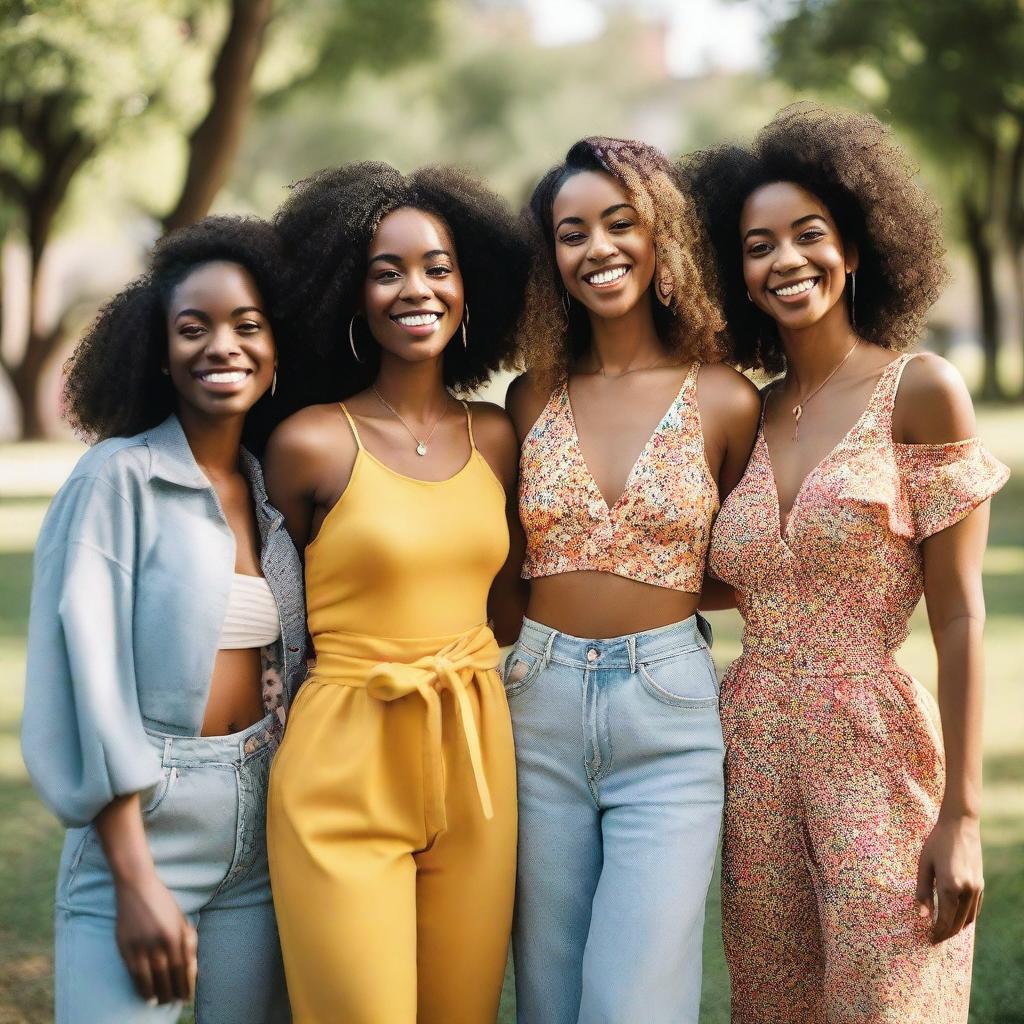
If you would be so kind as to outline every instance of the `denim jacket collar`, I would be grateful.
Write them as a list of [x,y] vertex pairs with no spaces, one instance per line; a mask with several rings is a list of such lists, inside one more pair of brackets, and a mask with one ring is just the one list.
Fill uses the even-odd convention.
[[[159,425],[145,432],[145,439],[150,452],[150,479],[159,479],[187,488],[209,490],[212,486],[196,461],[177,415],[173,413]],[[279,514],[269,503],[259,462],[246,448],[241,447],[240,468],[248,480],[256,508],[262,521],[270,521],[278,518]]]

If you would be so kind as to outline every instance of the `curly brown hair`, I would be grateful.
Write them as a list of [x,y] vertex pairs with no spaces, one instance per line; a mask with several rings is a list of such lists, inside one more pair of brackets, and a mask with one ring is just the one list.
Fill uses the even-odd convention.
[[[586,310],[572,302],[567,316],[562,304],[563,283],[555,260],[552,210],[556,196],[566,180],[579,172],[594,171],[607,173],[622,186],[641,221],[653,235],[656,258],[655,282],[651,290],[656,327],[664,345],[682,358],[714,362],[726,357],[723,315],[719,304],[715,261],[700,218],[680,187],[681,183],[673,166],[659,150],[643,142],[591,136],[575,143],[568,151],[564,161],[547,172],[536,187],[523,216],[532,243],[533,257],[524,313],[520,326],[520,359],[541,387],[550,387],[566,377],[573,362],[586,352],[590,343],[590,323]],[[667,307],[654,300],[654,286],[668,299]]]
[[854,243],[859,251],[854,318],[858,335],[893,351],[907,349],[922,335],[928,311],[948,279],[939,205],[915,182],[916,169],[887,126],[869,114],[802,102],[782,108],[756,135],[750,146],[722,145],[683,158],[679,166],[706,225],[715,250],[727,321],[739,365],[774,374],[785,370],[785,356],[775,322],[747,300],[739,223],[746,199],[759,187],[774,182],[792,182],[812,193],[828,208],[845,243]]

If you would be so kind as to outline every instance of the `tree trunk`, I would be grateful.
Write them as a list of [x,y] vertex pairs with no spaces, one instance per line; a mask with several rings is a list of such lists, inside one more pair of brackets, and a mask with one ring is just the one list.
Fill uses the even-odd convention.
[[961,200],[966,239],[973,264],[976,282],[983,361],[983,374],[979,397],[990,400],[1004,397],[998,377],[998,360],[1000,321],[999,302],[994,279],[994,255],[989,226],[983,218],[971,198],[965,195]]
[[272,12],[273,0],[233,0],[229,27],[212,72],[213,98],[209,111],[189,139],[189,164],[183,189],[175,208],[164,220],[164,230],[168,231],[193,223],[207,214],[217,194],[227,180],[241,141],[242,131],[251,100],[253,73],[262,48],[264,33]]

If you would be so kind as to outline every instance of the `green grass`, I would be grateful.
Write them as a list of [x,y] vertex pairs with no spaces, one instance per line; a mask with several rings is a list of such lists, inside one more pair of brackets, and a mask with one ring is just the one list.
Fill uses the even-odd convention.
[[[982,411],[980,432],[997,454],[1015,468],[1015,476],[994,502],[990,545],[985,564],[985,588],[988,605],[984,823],[986,896],[977,938],[971,1024],[1024,1024],[1024,790],[1024,699],[1020,683],[1020,638],[1024,633],[1024,452],[1024,410],[997,409]],[[0,674],[10,684],[0,689],[0,862],[0,1022],[31,1024],[52,1019],[51,985],[52,889],[61,840],[60,828],[32,795],[17,749],[17,727],[21,706],[32,543],[45,507],[45,498],[34,497],[31,482],[17,497],[0,498]],[[728,1020],[728,983],[721,943],[717,874],[708,900],[705,951],[705,989],[701,1017],[703,1024],[725,1024]],[[934,657],[922,609],[914,616],[912,636],[899,656],[902,663],[929,686],[934,680]],[[722,667],[739,652],[739,621],[733,612],[713,615],[717,661]],[[33,448],[30,461],[40,480],[50,481],[54,473],[44,471],[48,448]],[[504,1024],[515,1019],[510,975],[499,1020]],[[0,451],[1,479],[17,461],[9,448]],[[74,449],[57,449],[65,459]]]

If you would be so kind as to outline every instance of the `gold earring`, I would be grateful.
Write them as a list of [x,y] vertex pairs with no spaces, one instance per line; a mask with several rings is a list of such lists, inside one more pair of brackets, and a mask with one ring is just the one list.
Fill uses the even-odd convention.
[[353,315],[350,321],[348,333],[352,354],[356,361],[361,363],[362,361],[357,352],[355,344],[353,331],[356,315]]
[[464,303],[464,315],[461,326],[462,340],[464,349],[468,348],[467,331],[470,318],[468,303]]

